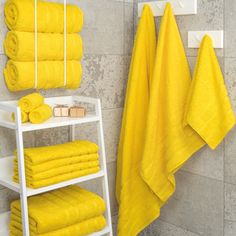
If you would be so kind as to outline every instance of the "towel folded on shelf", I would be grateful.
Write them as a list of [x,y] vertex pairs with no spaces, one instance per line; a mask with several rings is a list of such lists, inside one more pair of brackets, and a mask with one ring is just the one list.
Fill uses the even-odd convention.
[[[16,61],[33,61],[35,58],[35,37],[34,33],[30,32],[8,31],[4,44],[5,51],[8,57]],[[62,34],[38,33],[38,61],[46,60],[50,61],[51,60],[64,60],[64,35]],[[67,60],[79,60],[82,58],[83,52],[82,40],[79,34],[67,34]]]
[[[67,77],[66,86],[64,86],[64,61],[38,61],[38,82],[37,89],[41,89],[60,88],[64,87],[68,89],[75,89],[79,87],[81,81],[82,73],[82,67],[79,61],[75,61],[71,60],[72,61],[67,61]],[[35,62],[18,62],[11,60],[9,60],[6,65],[4,72],[6,83],[9,90],[13,92],[26,90],[34,88],[35,84]]]
[[[76,186],[71,186],[32,197],[31,196],[28,200],[29,217],[30,231],[31,235],[53,236],[68,235],[86,235],[100,230],[105,227],[106,223],[104,218],[102,215],[105,211],[105,202],[100,196]],[[21,210],[20,201],[18,200],[11,203],[10,235],[21,235],[22,231],[21,220]]]
[[[5,21],[7,25],[10,30],[14,30],[28,32],[34,32],[34,0],[7,0],[5,7]],[[64,30],[64,4],[46,2],[42,1],[38,1],[38,6],[37,4],[38,12],[38,32],[51,33],[49,32],[58,33],[62,33]],[[74,5],[67,4],[67,33],[77,33],[81,31],[83,24],[83,13],[80,8]]]
[[[24,149],[25,164],[26,182],[28,187],[33,188],[38,188],[58,183],[64,181],[80,177],[98,172],[100,170],[98,150],[98,146],[94,143],[88,141],[82,140],[78,140],[71,142],[57,145],[42,147],[32,148],[28,148]],[[16,156],[14,162],[14,174],[13,179],[15,182],[19,182],[18,171],[18,161]]]
[[21,111],[26,112],[30,112],[36,108],[37,108],[43,104],[44,102],[44,98],[41,94],[37,93],[34,93],[27,95],[18,100],[18,106],[20,107]]
[[40,124],[46,121],[51,117],[52,117],[52,109],[49,105],[45,104],[42,105],[30,112],[29,117],[30,122],[33,124]]
[[[21,111],[21,119],[22,123],[25,123],[29,121],[29,117],[28,113],[27,113],[23,111]],[[15,114],[14,111],[11,115],[13,121],[15,121]]]

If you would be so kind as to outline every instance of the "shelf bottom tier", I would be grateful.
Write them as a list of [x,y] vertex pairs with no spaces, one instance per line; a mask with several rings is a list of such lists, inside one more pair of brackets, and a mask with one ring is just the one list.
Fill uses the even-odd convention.
[[[8,228],[10,220],[10,212],[5,212],[7,213],[1,213],[0,216],[0,236],[9,236],[9,230]],[[90,236],[101,236],[109,233],[110,231],[109,227],[107,225],[107,227],[100,231],[89,235]]]

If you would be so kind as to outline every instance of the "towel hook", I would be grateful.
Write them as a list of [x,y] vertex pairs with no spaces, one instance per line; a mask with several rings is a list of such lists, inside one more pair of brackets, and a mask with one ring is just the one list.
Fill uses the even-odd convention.
[[201,41],[201,37],[198,35],[194,35],[195,39],[199,42]]
[[181,0],[177,0],[178,3],[181,8],[184,8],[184,4]]

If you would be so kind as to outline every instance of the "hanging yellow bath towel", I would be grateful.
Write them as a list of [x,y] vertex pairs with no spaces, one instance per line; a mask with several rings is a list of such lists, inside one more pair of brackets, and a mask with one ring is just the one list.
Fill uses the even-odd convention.
[[[10,30],[14,30],[26,32],[34,32],[34,0],[7,0],[5,7],[5,21],[7,25]],[[64,32],[64,5],[62,4],[43,1],[38,1],[38,32],[49,33],[60,33]],[[67,4],[67,33],[75,33],[80,32],[83,25],[83,14],[79,7],[75,5]]]
[[[5,51],[8,57],[16,61],[34,61],[35,57],[35,37],[34,33],[29,32],[9,31],[7,34],[4,44]],[[64,60],[64,35],[62,34],[38,33],[38,61],[47,60]],[[67,60],[79,60],[82,58],[83,52],[82,40],[79,34],[67,34]]]
[[[83,189],[77,186],[71,186],[46,193],[36,196],[30,197],[28,200],[29,217],[30,231],[35,234],[44,234],[49,233],[52,231],[60,230],[62,229],[82,222],[102,215],[105,211],[105,203],[103,199],[97,195],[93,193]],[[20,201],[18,200],[11,204],[11,225],[21,230],[21,210]],[[65,235],[63,234],[57,234],[60,235]]]
[[135,236],[156,218],[159,213],[159,204],[155,195],[146,184],[141,177],[140,172],[140,165],[142,158],[143,146],[145,139],[146,116],[149,102],[149,91],[151,84],[151,80],[155,56],[156,44],[155,22],[152,12],[149,6],[145,4],[139,24],[136,37],[135,42],[129,76],[121,133],[118,154],[116,192],[119,206],[118,236]]
[[[67,61],[67,79],[66,86],[64,86],[64,61],[38,61],[38,82],[37,89],[63,88],[64,87],[68,89],[77,89],[80,85],[82,74],[82,67],[79,61],[71,61]],[[4,75],[5,79],[8,89],[12,92],[21,91],[31,89],[33,89],[35,85],[35,62],[17,62],[9,59],[4,70]]]
[[215,149],[235,124],[235,116],[231,106],[230,100],[224,83],[224,79],[214,50],[212,41],[209,36],[205,36],[202,41],[198,54],[198,56],[193,78],[189,92],[186,110],[185,123],[191,126],[213,150]]

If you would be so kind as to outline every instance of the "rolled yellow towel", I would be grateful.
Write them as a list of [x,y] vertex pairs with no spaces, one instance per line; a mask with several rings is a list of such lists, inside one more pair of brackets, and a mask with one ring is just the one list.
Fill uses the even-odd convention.
[[21,98],[18,102],[18,105],[21,109],[21,111],[26,112],[30,112],[40,106],[44,103],[44,98],[41,94],[37,93],[34,93],[30,94]]
[[49,119],[52,115],[52,109],[49,105],[45,104],[42,105],[30,112],[29,117],[30,122],[34,124],[39,124],[44,122]]
[[[29,32],[9,31],[7,34],[4,44],[5,51],[8,57],[16,61],[33,61],[35,58],[35,50],[34,33]],[[62,34],[38,33],[38,60],[42,61],[43,60],[64,60],[64,35]],[[67,34],[67,60],[81,60],[83,53],[82,38],[77,34]]]
[[[9,29],[27,32],[34,32],[34,0],[7,0],[5,7],[5,20],[7,25]],[[38,1],[38,32],[45,32],[62,33],[64,30],[64,8],[63,4],[55,3],[48,2]],[[83,13],[76,5],[67,4],[67,33],[73,33],[80,32],[82,28],[83,24]]]
[[[39,61],[38,64],[38,82],[37,89],[41,89],[60,88],[64,87],[68,89],[77,89],[80,85],[82,74],[82,67],[79,61],[67,61],[67,82],[65,87],[64,84],[64,61]],[[35,62],[18,62],[11,60],[9,60],[6,65],[4,72],[5,79],[8,89],[13,92],[26,90],[34,88],[35,84]]]
[[[24,123],[28,122],[29,121],[29,117],[28,113],[27,113],[23,111],[21,111],[21,122]],[[15,121],[15,114],[13,111],[11,118],[12,116],[12,120]]]

